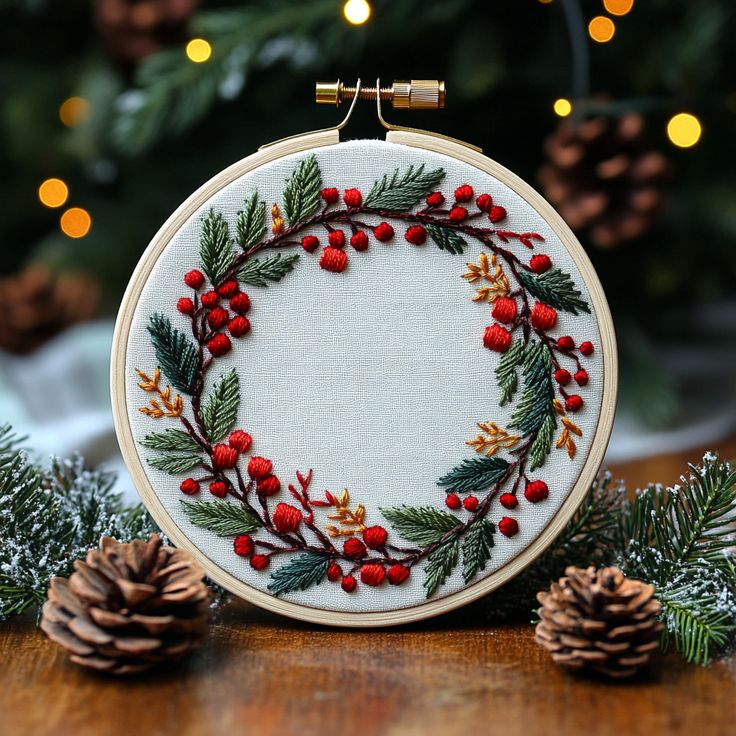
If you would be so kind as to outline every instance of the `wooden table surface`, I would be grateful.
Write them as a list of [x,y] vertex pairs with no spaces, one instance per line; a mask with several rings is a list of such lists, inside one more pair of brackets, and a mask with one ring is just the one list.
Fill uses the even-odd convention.
[[[202,649],[183,663],[131,680],[117,680],[88,673],[68,663],[61,651],[36,630],[31,616],[0,625],[0,735],[5,736],[120,735],[124,734],[192,736],[241,733],[280,736],[315,734],[429,736],[477,736],[488,732],[514,736],[584,735],[713,736],[736,734],[736,656],[703,668],[684,664],[676,655],[659,656],[646,673],[627,683],[612,683],[575,676],[554,666],[545,652],[535,645],[530,625],[487,625],[477,609],[454,612],[434,620],[390,630],[333,630],[285,620],[240,602],[232,602],[217,612],[211,635]],[[688,460],[699,460],[700,452],[661,458],[615,468],[637,485],[650,480],[675,481]],[[736,457],[736,438],[719,446],[724,457]]]

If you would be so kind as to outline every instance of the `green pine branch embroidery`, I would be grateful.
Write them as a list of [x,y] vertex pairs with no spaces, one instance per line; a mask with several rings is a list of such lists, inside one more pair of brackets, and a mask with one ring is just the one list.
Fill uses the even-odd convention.
[[307,552],[292,559],[273,573],[268,588],[274,595],[278,595],[299,590],[304,590],[319,583],[324,577],[329,566],[329,560],[327,556],[311,552]]
[[553,438],[556,427],[556,419],[554,413],[547,413],[544,417],[543,421],[531,446],[529,452],[529,467],[530,471],[535,470],[543,465],[551,450]]
[[462,493],[474,491],[481,491],[489,489],[501,480],[507,472],[509,465],[508,461],[502,458],[494,456],[495,457],[480,457],[467,459],[439,479],[438,485],[446,487],[448,491]]
[[529,343],[525,352],[523,364],[523,372],[524,390],[521,398],[511,417],[508,427],[518,429],[526,435],[538,431],[549,416],[555,422],[555,413],[553,401],[554,393],[551,372],[552,362],[549,350],[541,341],[535,340]]
[[439,248],[453,254],[462,254],[467,244],[466,240],[454,230],[434,224],[427,223],[425,226],[426,231]]
[[201,452],[197,453],[188,453],[177,454],[164,453],[150,457],[146,460],[151,466],[166,473],[174,475],[186,472],[197,466],[203,459]]
[[278,253],[266,259],[249,259],[238,269],[237,278],[243,283],[258,287],[267,287],[269,282],[278,282],[288,273],[292,271],[299,258],[298,254],[285,255]]
[[228,373],[220,377],[213,387],[201,410],[201,419],[208,441],[215,443],[222,439],[236,422],[240,399],[239,377],[234,368]]
[[416,168],[410,166],[401,176],[397,168],[390,177],[387,173],[379,180],[375,182],[372,188],[364,200],[364,204],[368,207],[380,209],[388,209],[398,211],[405,211],[411,209],[436,188],[445,175],[444,169],[440,168],[426,172],[423,164]]
[[221,213],[210,210],[203,220],[201,230],[199,249],[202,267],[212,284],[216,286],[224,278],[234,259],[234,255],[230,240],[228,226],[226,221]]
[[424,570],[425,574],[424,586],[427,598],[431,597],[445,582],[458,563],[460,546],[458,537],[452,537],[441,545],[428,556]]
[[244,209],[238,212],[236,216],[236,229],[238,245],[244,250],[258,243],[263,237],[266,231],[266,203],[258,200],[258,192],[254,191],[250,198],[245,200]]
[[173,328],[168,317],[155,312],[151,317],[147,328],[151,336],[151,340],[155,350],[158,363],[161,369],[175,388],[189,395],[193,394],[196,383],[197,369],[196,349],[193,344],[184,334]]
[[200,501],[181,500],[183,510],[192,523],[215,533],[220,536],[233,536],[255,532],[261,525],[261,520],[242,505],[224,500]]
[[526,289],[534,296],[552,307],[577,315],[579,311],[590,313],[589,305],[582,297],[581,291],[577,289],[570,275],[558,269],[552,269],[540,275],[534,274],[523,270],[519,271],[519,277]]
[[383,508],[379,510],[398,533],[407,540],[426,546],[439,542],[447,533],[457,528],[460,524],[457,517],[432,507],[416,507],[402,506],[393,508]]
[[464,537],[462,546],[463,560],[463,579],[467,585],[479,572],[483,571],[491,556],[491,549],[494,545],[493,538],[495,527],[492,523],[485,519],[479,519],[470,526]]
[[170,452],[197,452],[201,449],[199,445],[186,431],[170,428],[158,433],[150,433],[139,443],[144,447],[152,449]]
[[289,225],[293,225],[309,217],[319,209],[320,203],[320,192],[322,185],[321,173],[315,155],[311,154],[298,163],[297,167],[287,181],[283,194],[284,212]]
[[525,346],[522,340],[515,340],[512,344],[508,351],[504,353],[496,369],[496,377],[501,393],[500,405],[503,406],[511,400],[518,387],[518,376],[517,367],[523,361],[524,357]]

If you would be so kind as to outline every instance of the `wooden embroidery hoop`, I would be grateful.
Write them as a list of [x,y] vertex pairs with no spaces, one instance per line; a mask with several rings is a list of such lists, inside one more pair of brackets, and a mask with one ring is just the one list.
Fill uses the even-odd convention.
[[387,142],[438,153],[462,161],[494,177],[514,191],[544,218],[572,257],[589,292],[600,332],[603,381],[600,412],[588,456],[575,484],[560,508],[540,534],[512,560],[494,572],[463,589],[439,599],[389,611],[371,612],[343,612],[320,609],[288,601],[252,587],[217,565],[197,548],[171,517],[154,490],[138,454],[129,419],[130,410],[125,391],[127,345],[136,307],[145,285],[158,259],[185,222],[219,191],[245,174],[282,157],[340,143],[340,131],[347,123],[358,99],[360,79],[346,118],[336,127],[295,136],[269,144],[219,173],[196,191],[176,210],[156,234],[139,262],[123,297],[114,332],[111,360],[111,395],[114,423],[122,454],[140,496],[158,525],[174,544],[187,550],[196,558],[211,579],[239,597],[268,610],[296,619],[324,625],[354,627],[392,626],[433,617],[472,602],[506,583],[540,556],[567,524],[588,491],[602,463],[613,425],[617,390],[617,356],[615,336],[610,311],[599,280],[580,243],[560,216],[545,199],[511,171],[483,155],[478,148],[438,134],[390,125],[383,119],[379,95],[377,101],[379,121],[388,129]]

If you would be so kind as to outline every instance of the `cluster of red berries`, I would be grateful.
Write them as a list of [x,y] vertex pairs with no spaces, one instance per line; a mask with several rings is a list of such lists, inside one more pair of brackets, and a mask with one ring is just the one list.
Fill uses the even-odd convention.
[[[573,379],[578,386],[583,387],[587,385],[589,381],[589,375],[587,371],[581,367],[578,360],[578,367],[575,373],[571,374],[568,370],[560,367],[555,371],[554,376],[555,381],[562,387],[567,386]],[[571,412],[576,412],[580,410],[584,403],[582,397],[576,394],[564,394],[565,396],[565,408]],[[576,348],[576,344],[571,336],[560,336],[556,342],[556,346],[559,351],[565,353],[572,353]],[[577,348],[582,356],[588,357],[594,353],[595,349],[593,343],[589,341],[584,341]]]
[[457,493],[451,493],[446,496],[445,502],[448,508],[455,510],[462,508],[470,512],[475,512],[479,505],[479,501],[477,497],[469,495],[463,501]]
[[[475,195],[472,186],[465,183],[455,190],[454,195],[455,201],[447,217],[453,222],[463,222],[468,216],[468,211],[463,205],[472,201]],[[488,193],[482,193],[476,198],[475,202],[479,211],[487,214],[491,223],[496,223],[504,219],[507,215],[506,208],[494,204],[493,199]],[[439,192],[434,192],[427,197],[426,202],[429,207],[435,207],[441,205],[444,201],[444,196]]]
[[[224,332],[225,328],[233,338],[240,338],[250,331],[250,322],[244,315],[249,311],[251,303],[247,294],[240,291],[238,281],[229,278],[217,287],[202,294],[200,298],[202,308],[206,310],[206,322],[212,332],[208,337],[206,344],[208,351],[215,357],[219,357],[229,352],[232,348],[230,337]],[[187,272],[184,278],[185,284],[197,292],[202,288],[205,282],[205,275],[197,269]],[[181,297],[177,303],[177,310],[181,313],[193,317],[197,311],[195,301],[188,297]],[[228,301],[229,310],[222,305],[223,301]]]

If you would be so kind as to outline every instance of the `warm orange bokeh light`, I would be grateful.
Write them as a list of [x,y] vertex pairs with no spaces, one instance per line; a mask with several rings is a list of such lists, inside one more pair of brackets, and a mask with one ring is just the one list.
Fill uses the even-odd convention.
[[590,22],[588,28],[589,34],[592,39],[600,43],[604,43],[610,41],[613,37],[615,33],[615,26],[612,20],[604,16],[595,16]]
[[62,206],[66,201],[68,197],[69,191],[65,182],[57,178],[48,178],[39,186],[38,193],[39,199],[46,207],[54,208]]
[[64,101],[59,108],[59,116],[62,123],[68,127],[73,127],[83,122],[88,118],[91,107],[89,101],[80,97],[73,96]]
[[91,217],[87,211],[79,207],[72,207],[64,212],[60,220],[60,226],[65,235],[72,238],[80,238],[85,236],[89,231],[91,227]]
[[634,4],[634,0],[604,0],[604,8],[609,13],[616,16],[623,16],[630,12]]

